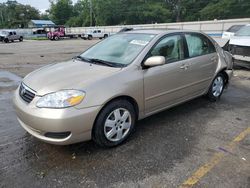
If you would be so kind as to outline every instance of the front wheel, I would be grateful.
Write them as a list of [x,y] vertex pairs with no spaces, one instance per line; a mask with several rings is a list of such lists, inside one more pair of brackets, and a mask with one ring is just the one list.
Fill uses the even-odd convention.
[[99,145],[103,147],[113,147],[118,145],[125,141],[129,136],[133,130],[134,128],[136,117],[135,111],[133,105],[129,102],[125,100],[116,100],[107,105],[100,113],[97,118],[96,121],[93,131],[93,140]]
[[8,37],[7,39],[6,37],[4,40],[5,43],[8,43],[9,41]]
[[225,87],[226,80],[225,79],[224,75],[220,73],[214,78],[214,79],[211,85],[207,94],[208,98],[212,101],[217,101],[220,97],[222,94]]

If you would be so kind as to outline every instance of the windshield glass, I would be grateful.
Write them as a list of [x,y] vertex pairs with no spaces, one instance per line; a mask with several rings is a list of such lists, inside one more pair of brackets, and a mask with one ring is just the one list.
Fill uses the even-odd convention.
[[250,36],[250,25],[248,25],[243,27],[234,35],[239,36]]
[[5,35],[7,35],[7,32],[5,31],[0,31],[0,34]]
[[148,34],[123,33],[125,34],[117,34],[110,37],[95,45],[86,51],[82,54],[81,53],[81,57],[89,59],[98,59],[104,61],[106,61],[112,63],[120,64],[121,66],[125,66],[131,63],[138,55],[147,44],[153,39],[155,35],[149,34]]
[[229,32],[235,33],[240,30],[244,25],[235,25],[233,26],[232,26],[226,31]]

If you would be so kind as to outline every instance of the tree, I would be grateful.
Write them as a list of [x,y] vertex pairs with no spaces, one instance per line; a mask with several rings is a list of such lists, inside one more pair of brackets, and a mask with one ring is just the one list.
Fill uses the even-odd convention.
[[51,4],[50,11],[49,10],[52,19],[56,24],[61,25],[65,24],[72,16],[73,14],[73,8],[72,1],[70,0],[50,0]]
[[28,23],[31,19],[39,19],[40,15],[39,16],[39,11],[33,7],[32,7],[29,5],[24,5],[20,4],[15,1],[8,1],[5,3],[0,4],[0,27],[3,28],[15,28],[19,27],[24,28],[22,27],[27,27]]
[[234,18],[249,17],[250,15],[250,4],[249,0],[213,0],[205,7],[200,11],[201,19],[204,20],[221,19]]

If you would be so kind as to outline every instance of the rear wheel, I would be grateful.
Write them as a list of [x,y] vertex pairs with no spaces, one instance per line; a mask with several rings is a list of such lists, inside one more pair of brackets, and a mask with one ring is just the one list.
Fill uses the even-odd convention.
[[92,40],[93,38],[90,34],[88,37],[88,40]]
[[96,121],[93,131],[93,140],[99,145],[103,147],[113,147],[118,145],[125,141],[129,136],[133,130],[134,128],[136,116],[135,111],[133,105],[125,100],[116,100],[107,105],[100,113],[97,118]]
[[5,43],[8,43],[9,41],[8,37],[7,39],[6,37],[4,40]]
[[20,37],[19,40],[21,43],[23,41],[23,37]]
[[108,37],[108,35],[106,33],[104,36],[104,39]]
[[60,37],[56,36],[55,35],[54,40],[58,41],[56,40],[59,40],[59,38]]
[[215,78],[212,83],[207,94],[208,98],[212,101],[217,101],[220,97],[222,94],[225,87],[226,80],[223,74],[219,73]]

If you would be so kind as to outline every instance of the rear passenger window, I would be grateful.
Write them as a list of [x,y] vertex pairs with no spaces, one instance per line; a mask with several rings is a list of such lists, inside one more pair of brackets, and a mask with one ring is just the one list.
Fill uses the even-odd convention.
[[152,50],[150,54],[150,56],[163,56],[166,58],[166,62],[169,63],[184,59],[184,51],[183,38],[179,35],[176,35],[172,36],[168,36],[161,40]]
[[216,51],[214,46],[210,40],[206,37],[204,35],[196,34],[185,34],[186,39],[189,53],[189,57],[194,57],[208,54],[213,53]]

